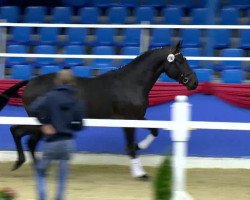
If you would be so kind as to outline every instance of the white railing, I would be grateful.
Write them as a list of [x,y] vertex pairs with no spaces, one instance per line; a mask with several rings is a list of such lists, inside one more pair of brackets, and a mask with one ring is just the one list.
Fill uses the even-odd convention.
[[[190,135],[190,130],[197,129],[209,129],[232,130],[241,130],[250,131],[250,124],[248,123],[215,122],[190,121],[191,115],[191,105],[187,101],[187,96],[177,96],[176,101],[171,107],[171,121],[135,120],[122,120],[100,119],[84,119],[85,126],[104,127],[123,127],[146,128],[159,128],[171,131],[171,138],[173,142],[173,157],[172,161],[173,171],[173,196],[172,200],[183,200],[190,199],[189,195],[185,191],[186,175],[185,170],[186,166],[187,148],[187,143],[189,139]],[[7,124],[36,125],[40,124],[36,118],[20,117],[8,117],[0,116],[0,124]]]
[[[130,28],[153,29],[162,28],[173,29],[250,29],[250,25],[163,25],[141,24],[85,24],[59,24],[37,23],[9,23],[1,22],[0,27],[47,27],[70,28]],[[80,58],[84,59],[88,58],[91,59],[95,58],[100,59],[98,58],[105,59],[133,59],[138,55],[85,55],[77,55],[55,54],[24,54],[4,53],[0,53],[0,57],[18,57],[41,58]],[[189,60],[212,61],[250,61],[250,57],[203,57],[187,56],[186,58]]]
[[[89,55],[79,55],[59,54],[30,54],[12,53],[0,53],[0,57],[18,57],[37,58],[73,58],[92,59],[96,58],[99,59],[133,59],[138,56],[136,55],[93,55],[95,54]],[[227,60],[234,61],[250,61],[250,57],[202,57],[190,56],[186,56],[187,59],[190,60],[210,61],[229,61]]]
[[157,29],[161,28],[174,29],[250,29],[250,25],[171,25],[141,24],[67,24],[37,23],[8,23],[2,22],[4,23],[0,23],[0,27],[48,27],[69,28],[139,28],[144,29],[142,28],[151,29]]

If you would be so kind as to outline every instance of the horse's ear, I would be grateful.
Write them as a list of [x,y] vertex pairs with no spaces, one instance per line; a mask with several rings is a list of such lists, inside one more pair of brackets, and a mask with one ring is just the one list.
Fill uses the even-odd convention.
[[175,48],[175,52],[173,53],[179,53],[181,51],[182,45],[182,40],[180,40],[177,44]]

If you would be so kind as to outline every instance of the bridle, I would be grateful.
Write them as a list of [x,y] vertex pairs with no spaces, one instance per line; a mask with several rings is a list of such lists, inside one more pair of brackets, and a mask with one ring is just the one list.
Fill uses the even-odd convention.
[[[180,61],[181,59],[181,61],[179,65],[176,65],[180,71],[181,73],[180,77],[178,79],[179,83],[181,83],[185,85],[189,82],[190,78],[189,80],[189,76],[193,74],[193,72],[192,71],[188,72],[183,72],[182,68],[179,67],[181,64],[185,59],[182,55]],[[182,54],[179,52],[175,54],[172,54],[170,53],[167,58],[167,60],[169,63],[176,62],[177,62],[176,60],[176,56],[178,56]]]

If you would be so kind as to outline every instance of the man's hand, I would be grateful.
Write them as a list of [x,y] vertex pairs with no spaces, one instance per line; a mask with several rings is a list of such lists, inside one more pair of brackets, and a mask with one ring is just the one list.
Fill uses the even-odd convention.
[[52,135],[56,133],[56,131],[54,127],[53,126],[49,124],[44,124],[46,125],[42,125],[41,129],[44,135]]

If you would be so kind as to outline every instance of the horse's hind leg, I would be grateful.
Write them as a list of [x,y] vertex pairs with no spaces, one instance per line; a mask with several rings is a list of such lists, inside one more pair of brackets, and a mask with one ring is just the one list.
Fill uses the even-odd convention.
[[25,161],[25,157],[22,145],[21,140],[23,136],[27,135],[27,132],[25,130],[25,126],[23,125],[13,125],[15,126],[11,126],[10,129],[11,132],[16,146],[16,148],[18,152],[18,158],[13,167],[12,170],[15,170],[19,168]]
[[32,160],[33,158],[34,163],[36,163],[35,151],[38,143],[42,137],[42,132],[41,132],[39,127],[35,130],[34,130],[28,140],[28,147],[31,154]]
[[135,129],[133,128],[124,128],[125,132],[125,136],[127,143],[127,152],[130,157],[131,157],[131,173],[133,177],[138,178],[143,180],[147,180],[148,178],[148,176],[144,170],[141,164],[141,163],[140,159],[136,156],[136,152],[138,149],[138,147],[136,143],[135,142]]

